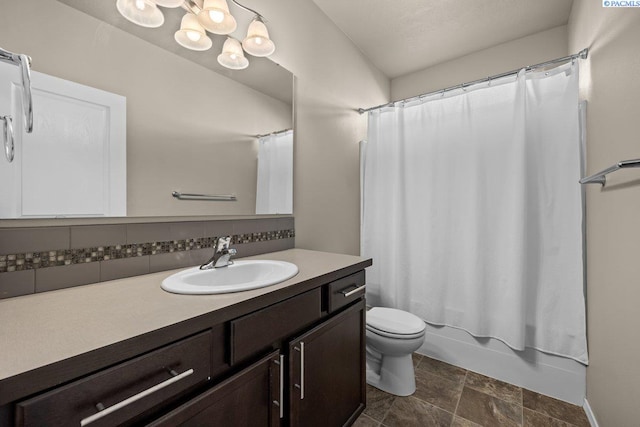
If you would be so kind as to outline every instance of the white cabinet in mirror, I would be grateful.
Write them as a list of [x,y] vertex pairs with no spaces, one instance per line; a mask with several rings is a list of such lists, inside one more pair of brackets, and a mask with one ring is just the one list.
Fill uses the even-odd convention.
[[97,217],[126,216],[126,98],[121,96],[37,72],[32,72],[32,92],[34,107],[34,128],[32,133],[27,133],[22,125],[21,82],[17,68],[0,62],[0,111],[9,112],[13,119],[15,157],[13,162],[0,161],[0,217],[5,218]]

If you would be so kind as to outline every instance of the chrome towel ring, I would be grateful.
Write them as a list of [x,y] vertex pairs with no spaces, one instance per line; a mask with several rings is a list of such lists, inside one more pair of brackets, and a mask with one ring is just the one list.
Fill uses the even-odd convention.
[[3,128],[2,132],[3,138],[4,150],[6,159],[11,163],[13,161],[15,152],[14,133],[12,121],[12,117],[9,115],[4,116],[0,116],[0,118],[3,122]]
[[[22,105],[24,125],[25,131],[30,134],[33,130],[33,103],[31,87],[31,76],[30,72],[31,58],[24,54],[16,54],[0,48],[0,61],[6,62],[12,64],[17,65],[20,69],[22,84]],[[5,155],[8,161],[12,163],[14,156],[14,130],[11,116],[7,115],[0,117],[4,121],[3,129],[4,147]]]

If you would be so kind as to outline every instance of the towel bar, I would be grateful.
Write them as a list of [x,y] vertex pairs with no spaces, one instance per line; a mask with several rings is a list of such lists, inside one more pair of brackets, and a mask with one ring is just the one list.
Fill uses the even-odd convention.
[[176,191],[172,191],[172,196],[180,200],[195,200],[218,201],[237,201],[236,195],[213,195],[195,194],[181,193]]
[[623,160],[606,169],[599,172],[591,176],[580,179],[579,184],[594,184],[599,183],[604,187],[606,183],[606,175],[610,173],[614,172],[620,169],[629,168],[633,168],[640,167],[640,159],[634,159],[630,160]]

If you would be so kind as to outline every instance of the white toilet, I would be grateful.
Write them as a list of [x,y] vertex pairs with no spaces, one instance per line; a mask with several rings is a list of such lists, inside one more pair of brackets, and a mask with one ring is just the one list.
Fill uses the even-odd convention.
[[367,383],[386,392],[400,396],[407,396],[413,394],[416,389],[412,355],[422,344],[425,338],[425,323],[418,317],[405,311],[389,308],[375,307],[366,312],[366,341]]

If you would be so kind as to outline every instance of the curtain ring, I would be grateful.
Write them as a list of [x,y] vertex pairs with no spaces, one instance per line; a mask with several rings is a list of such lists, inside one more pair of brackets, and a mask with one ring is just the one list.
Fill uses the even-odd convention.
[[14,159],[15,150],[14,137],[14,133],[12,121],[12,117],[8,115],[4,116],[0,116],[0,118],[3,122],[3,136],[4,148],[5,156],[10,164]]

